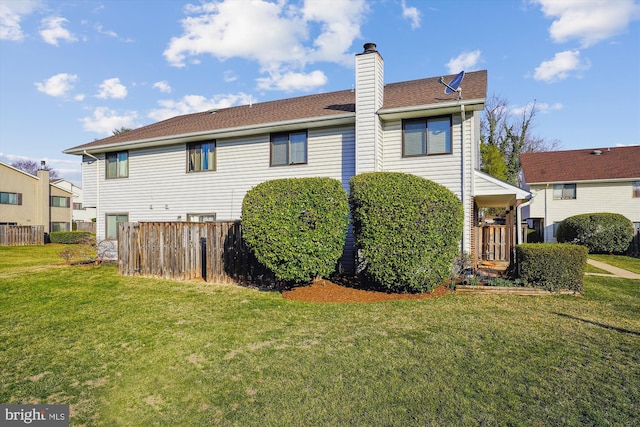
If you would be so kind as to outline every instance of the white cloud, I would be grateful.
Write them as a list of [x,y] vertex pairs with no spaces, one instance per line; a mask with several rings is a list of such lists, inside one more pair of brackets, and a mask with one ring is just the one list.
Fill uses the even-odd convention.
[[279,76],[284,77],[288,71],[303,74],[306,64],[321,61],[327,61],[352,66],[353,60],[348,50],[355,39],[360,36],[360,26],[368,6],[363,0],[343,0],[330,2],[307,1],[300,7],[282,0],[277,2],[254,0],[247,2],[225,0],[197,5],[188,5],[184,11],[191,15],[182,20],[183,35],[171,39],[164,53],[165,59],[173,66],[181,67],[198,62],[198,55],[211,55],[221,60],[234,57],[256,62],[262,72],[271,83],[266,86],[275,88],[288,85],[276,81]]
[[402,0],[401,4],[403,13],[403,17],[411,21],[411,28],[414,29],[419,28],[421,19],[419,10],[415,7],[407,7],[405,0]]
[[[541,113],[544,114],[554,111],[562,110],[565,106],[561,103],[556,103],[552,104],[535,102],[535,106],[536,110]],[[534,104],[534,103],[530,103],[522,107],[515,107],[510,109],[509,113],[513,115],[522,115],[526,111],[530,111]]]
[[161,91],[159,92],[166,93],[171,93],[172,89],[170,85],[169,85],[167,81],[159,81],[155,83],[154,83],[152,87],[157,89]]
[[43,40],[47,43],[55,46],[59,46],[59,40],[65,40],[71,43],[78,40],[66,29],[62,26],[69,21],[63,17],[51,16],[43,19],[42,18],[40,34]]
[[29,15],[37,9],[41,4],[40,0],[3,0],[0,4],[0,40],[20,41],[24,39],[24,34],[20,24],[23,16]]
[[471,71],[475,70],[481,55],[481,51],[479,50],[468,52],[464,52],[459,55],[455,58],[452,58],[446,65],[449,71],[449,73],[454,74],[459,72],[463,70],[467,71]]
[[534,71],[534,79],[544,81],[548,83],[565,79],[573,72],[580,71],[588,69],[590,65],[588,61],[580,59],[580,51],[576,50],[571,51],[564,51],[555,54],[553,59],[547,61],[543,61]]
[[261,78],[257,78],[258,88],[264,90],[278,90],[287,91],[302,90],[307,91],[321,86],[327,83],[328,79],[322,71],[316,70],[310,73],[287,72],[283,74],[275,73],[271,73],[269,77]]
[[238,78],[236,74],[232,71],[230,70],[228,70],[224,72],[223,79],[226,82],[232,82],[237,80]]
[[135,122],[137,118],[137,112],[128,112],[123,115],[119,115],[117,112],[106,107],[97,107],[93,112],[91,116],[82,118],[80,120],[83,124],[83,128],[84,130],[109,136],[113,134],[113,130],[122,128],[123,127],[132,129],[137,127]]
[[42,92],[50,96],[59,97],[63,97],[74,88],[74,83],[80,78],[75,74],[61,73],[51,77],[43,82],[38,82],[34,83],[38,91]]
[[195,95],[188,95],[177,101],[173,100],[162,100],[158,102],[162,108],[152,110],[148,115],[149,118],[158,121],[164,120],[175,116],[205,111],[215,108],[226,108],[237,105],[244,105],[257,102],[251,95],[243,93],[237,94],[231,94],[217,95],[210,99],[203,96]]
[[113,99],[124,99],[127,95],[127,88],[121,84],[119,78],[112,78],[104,80],[102,84],[100,84],[100,90],[96,97],[104,99],[110,98]]
[[640,6],[632,0],[561,0],[533,0],[540,5],[543,12],[547,17],[555,19],[549,29],[550,36],[556,42],[560,43],[575,39],[579,40],[583,48],[614,36],[624,31],[633,20],[637,20],[640,16]]

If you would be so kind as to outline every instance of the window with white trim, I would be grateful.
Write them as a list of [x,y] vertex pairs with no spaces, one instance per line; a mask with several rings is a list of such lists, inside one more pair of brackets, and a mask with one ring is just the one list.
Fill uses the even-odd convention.
[[553,184],[553,200],[571,200],[577,198],[576,184]]
[[112,213],[105,215],[106,223],[105,221],[106,227],[106,239],[111,240],[117,240],[118,223],[124,222],[128,222],[128,213]]

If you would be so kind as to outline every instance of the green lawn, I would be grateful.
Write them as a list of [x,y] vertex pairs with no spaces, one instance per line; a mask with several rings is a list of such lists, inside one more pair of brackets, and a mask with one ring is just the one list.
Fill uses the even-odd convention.
[[626,256],[618,255],[589,254],[588,257],[594,260],[607,263],[608,264],[640,274],[640,258],[635,258]]
[[585,295],[534,297],[451,295],[435,299],[364,304],[310,304],[283,300],[279,294],[234,286],[117,276],[116,266],[61,266],[56,247],[0,248],[0,403],[70,403],[72,425],[125,426],[334,426],[517,425],[527,426],[640,425],[640,281],[585,276]]

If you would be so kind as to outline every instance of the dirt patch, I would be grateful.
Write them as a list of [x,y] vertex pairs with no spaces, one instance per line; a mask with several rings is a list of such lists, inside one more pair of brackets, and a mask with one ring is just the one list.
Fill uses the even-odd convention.
[[292,300],[306,302],[317,302],[350,303],[356,302],[363,303],[367,303],[396,300],[419,300],[437,297],[449,293],[450,291],[445,284],[435,287],[432,293],[408,294],[401,294],[387,293],[378,291],[358,289],[347,284],[340,284],[321,279],[315,281],[310,285],[296,288],[283,292],[283,297]]

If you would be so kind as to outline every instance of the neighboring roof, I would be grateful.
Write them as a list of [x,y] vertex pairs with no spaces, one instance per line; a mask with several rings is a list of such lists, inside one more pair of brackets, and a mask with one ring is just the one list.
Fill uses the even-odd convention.
[[[174,117],[163,121],[68,149],[66,153],[80,153],[84,150],[122,143],[151,140],[173,136],[182,136],[220,130],[316,118],[348,117],[355,116],[355,93],[351,90],[339,91],[220,109]],[[438,82],[439,77],[430,78],[385,85],[383,110],[403,107],[432,105],[436,107],[440,104],[449,104],[456,101],[457,94],[445,95],[443,85]],[[465,100],[484,100],[486,96],[487,80],[487,72],[484,70],[466,73],[463,85]],[[453,76],[446,76],[445,80],[450,81]]]
[[634,179],[640,179],[640,145],[633,146],[545,152],[526,153],[519,155],[524,175],[524,179],[527,184],[562,182],[609,180]]

